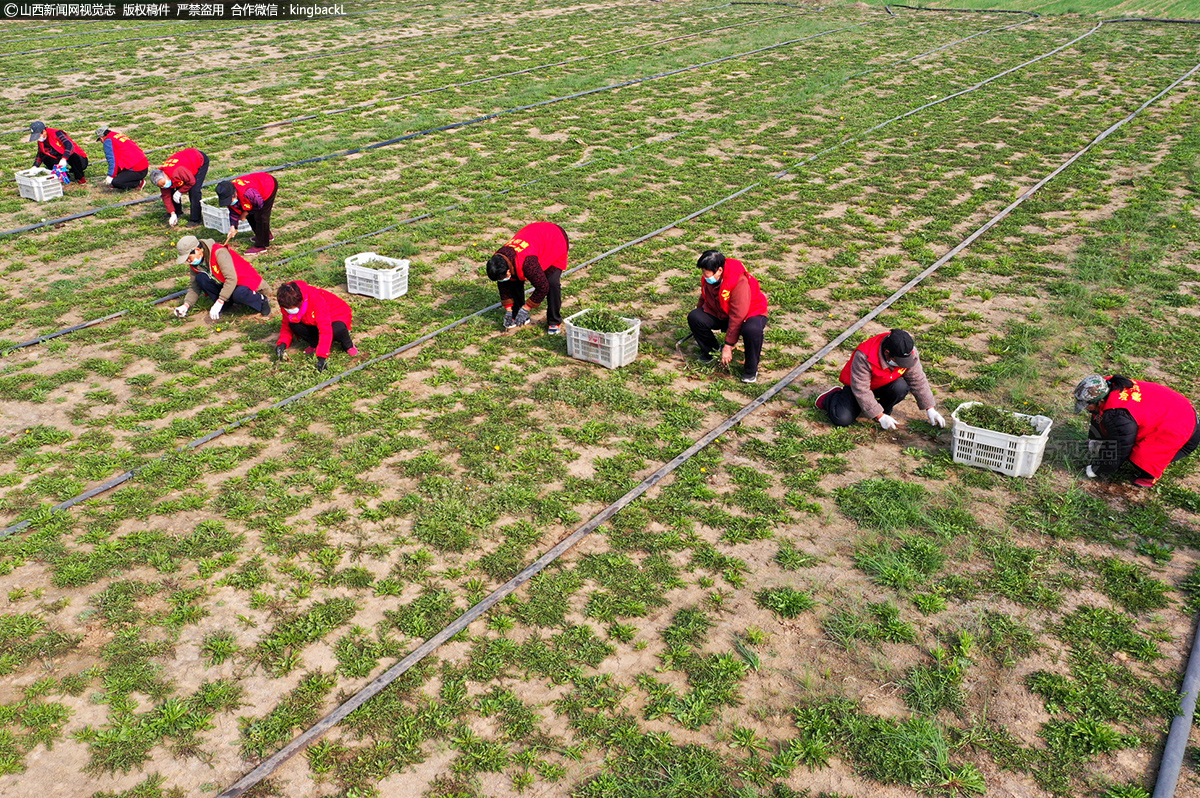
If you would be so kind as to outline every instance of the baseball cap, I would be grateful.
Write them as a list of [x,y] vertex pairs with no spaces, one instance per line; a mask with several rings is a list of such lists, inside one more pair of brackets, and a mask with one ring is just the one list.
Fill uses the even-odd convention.
[[1075,387],[1073,394],[1075,401],[1075,412],[1079,413],[1085,411],[1088,405],[1099,403],[1111,392],[1107,381],[1103,376],[1094,374],[1086,377]]
[[193,250],[200,245],[199,239],[193,235],[187,235],[180,238],[176,246],[178,254],[177,263],[182,264],[186,262]]
[[40,121],[35,121],[30,124],[31,135],[28,141],[31,142],[36,141],[46,129],[46,125]]

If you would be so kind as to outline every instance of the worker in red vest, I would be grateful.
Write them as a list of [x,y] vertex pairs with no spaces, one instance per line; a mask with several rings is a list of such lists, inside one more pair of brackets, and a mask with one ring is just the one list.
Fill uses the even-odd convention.
[[111,130],[109,126],[103,125],[96,130],[96,139],[102,143],[108,168],[105,184],[119,190],[140,189],[144,184],[149,168],[148,159],[140,147],[131,139],[124,135]]
[[30,124],[30,142],[37,141],[37,153],[33,165],[52,169],[58,166],[70,169],[71,179],[78,183],[86,185],[85,171],[89,162],[86,154],[63,130],[48,128],[42,121],[35,121]]
[[1089,478],[1112,474],[1128,461],[1135,469],[1134,484],[1143,487],[1153,487],[1168,465],[1194,452],[1200,444],[1200,419],[1190,401],[1183,395],[1161,384],[1114,375],[1107,378],[1092,374],[1082,380],[1074,391],[1076,412],[1088,411],[1091,415],[1089,449],[1094,458],[1084,471]]
[[699,360],[705,363],[713,362],[718,344],[712,330],[719,329],[725,332],[724,343],[720,353],[720,362],[726,366],[731,362],[734,350],[740,337],[744,342],[745,357],[741,380],[745,383],[756,383],[768,312],[767,297],[761,290],[756,279],[750,275],[740,261],[727,258],[718,250],[706,250],[699,258],[697,264],[701,272],[700,296],[696,308],[689,313],[687,322],[699,348]]
[[352,310],[346,302],[331,292],[311,286],[300,279],[281,285],[276,294],[282,317],[281,328],[276,347],[276,358],[286,359],[286,351],[292,342],[294,336],[298,336],[308,344],[304,354],[316,354],[316,370],[325,372],[332,343],[335,339],[351,357],[358,356],[358,350],[354,345],[349,334],[352,324]]
[[894,430],[897,425],[891,414],[894,407],[911,391],[915,398],[919,409],[925,410],[930,424],[945,427],[945,419],[934,407],[935,401],[912,337],[906,330],[894,329],[889,332],[871,337],[858,346],[841,371],[840,380],[842,385],[827,390],[815,399],[817,408],[824,411],[835,426],[850,426],[861,414],[877,421],[883,430]]
[[273,237],[270,228],[270,218],[277,191],[277,181],[269,173],[258,172],[219,182],[216,187],[218,206],[228,209],[230,225],[226,243],[233,239],[241,221],[247,220],[254,234],[253,246],[245,251],[247,255],[254,255],[265,251]]
[[215,300],[209,312],[210,320],[218,320],[225,305],[231,302],[249,307],[266,317],[272,312],[268,296],[261,290],[262,278],[250,263],[231,249],[210,239],[201,240],[191,235],[185,235],[177,242],[178,264],[188,264],[192,272],[191,284],[182,304],[172,311],[177,318],[184,318],[202,293]]
[[159,187],[164,205],[169,214],[169,225],[175,226],[182,211],[182,196],[185,191],[189,198],[189,227],[196,227],[202,222],[201,199],[202,187],[209,168],[209,159],[206,154],[195,148],[189,148],[175,153],[166,160],[162,167],[152,170],[149,175],[150,182]]
[[[487,261],[486,268],[487,277],[497,282],[501,303],[505,310],[503,325],[506,331],[532,323],[531,315],[540,305],[543,299],[547,299],[547,334],[561,334],[561,275],[567,269],[569,242],[566,232],[559,225],[549,222],[534,222],[522,228]],[[526,302],[524,292],[526,279],[533,286],[533,292]],[[514,306],[519,308],[514,315]]]

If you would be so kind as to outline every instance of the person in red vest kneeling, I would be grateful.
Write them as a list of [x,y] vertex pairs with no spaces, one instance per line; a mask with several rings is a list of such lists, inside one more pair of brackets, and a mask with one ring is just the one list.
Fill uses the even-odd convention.
[[[567,269],[569,242],[566,232],[559,225],[549,222],[534,222],[522,228],[488,260],[485,269],[488,277],[497,283],[502,306],[506,309],[503,324],[505,331],[532,323],[531,315],[540,305],[543,299],[547,299],[547,334],[560,334],[562,325],[561,304],[561,275]],[[524,292],[526,279],[532,284],[533,292],[526,302]],[[514,306],[519,308],[514,315]]]
[[1090,375],[1082,380],[1074,391],[1076,412],[1088,411],[1091,415],[1089,450],[1094,456],[1093,462],[1086,467],[1085,474],[1089,479],[1112,474],[1128,461],[1135,469],[1134,485],[1152,488],[1168,465],[1194,452],[1200,444],[1200,418],[1189,400],[1181,394],[1163,385],[1116,375],[1106,378],[1099,375]]
[[696,308],[689,313],[687,322],[699,348],[699,359],[705,363],[712,363],[718,344],[713,329],[725,331],[724,342],[720,355],[721,364],[727,365],[731,362],[734,349],[740,337],[744,341],[745,357],[741,380],[745,383],[756,383],[768,311],[767,297],[760,289],[757,281],[738,260],[727,258],[718,250],[706,250],[699,258],[697,264],[701,272],[700,296]]
[[265,251],[273,237],[270,227],[270,218],[278,187],[276,179],[266,172],[256,172],[236,178],[219,182],[215,187],[219,206],[228,209],[230,225],[226,243],[233,239],[241,221],[247,220],[254,233],[253,246],[245,251],[247,255],[254,255]]
[[40,121],[35,121],[30,124],[30,142],[37,141],[37,152],[33,166],[42,166],[49,169],[59,166],[69,169],[72,179],[77,183],[86,184],[85,171],[89,163],[86,153],[62,130],[50,128]]
[[286,351],[292,342],[294,336],[298,336],[308,344],[304,354],[316,354],[316,370],[325,372],[332,342],[336,341],[351,357],[358,356],[358,351],[351,340],[352,310],[346,302],[331,292],[311,286],[299,279],[281,285],[276,294],[282,317],[281,329],[276,347],[276,358],[286,360]]
[[268,296],[261,290],[262,278],[251,264],[231,249],[210,239],[200,240],[194,236],[182,236],[177,245],[178,263],[187,263],[192,272],[191,284],[182,304],[172,311],[177,318],[184,318],[202,293],[215,301],[209,312],[210,320],[218,320],[225,305],[231,302],[249,307],[266,317],[272,312]]
[[930,424],[945,428],[945,418],[934,408],[935,399],[923,370],[912,336],[906,330],[894,329],[889,332],[871,337],[858,346],[839,374],[842,385],[827,390],[815,399],[817,408],[824,411],[835,426],[850,426],[861,414],[877,421],[883,430],[894,430],[897,425],[891,414],[895,405],[911,392],[915,398],[919,409],[925,410]]
[[111,188],[121,190],[138,189],[143,186],[149,169],[148,159],[142,149],[129,137],[111,130],[108,125],[103,125],[96,130],[96,139],[102,143],[108,168],[105,184]]

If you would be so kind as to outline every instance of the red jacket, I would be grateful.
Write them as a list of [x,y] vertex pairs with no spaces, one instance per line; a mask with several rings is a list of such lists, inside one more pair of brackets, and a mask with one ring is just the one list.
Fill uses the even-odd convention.
[[1156,479],[1160,478],[1174,456],[1189,439],[1195,430],[1197,418],[1196,411],[1186,397],[1163,385],[1146,381],[1135,381],[1133,387],[1119,391],[1111,391],[1099,409],[1101,418],[1106,410],[1124,409],[1132,416],[1137,425],[1136,440],[1128,459]]
[[169,213],[176,213],[182,210],[176,208],[171,195],[176,191],[187,193],[195,186],[196,174],[204,164],[204,155],[199,149],[190,148],[178,152],[171,156],[164,162],[162,169],[171,182],[171,186],[160,191],[164,203]]
[[282,319],[280,334],[277,343],[290,346],[294,336],[289,323],[294,322],[316,326],[319,333],[316,357],[328,357],[332,342],[332,323],[340,320],[350,330],[352,322],[352,312],[350,307],[343,299],[328,291],[313,287],[300,280],[295,280],[295,284],[299,287],[303,298],[298,314],[290,316],[280,308]]
[[[67,148],[68,144],[72,151],[83,158],[87,158],[86,152],[63,131],[46,127],[45,131],[47,135],[46,140],[37,142],[38,153],[43,159],[56,161],[70,154]],[[60,146],[64,149],[55,149]]]
[[[231,181],[235,190],[234,202],[229,206],[231,210],[239,219],[243,219],[250,213],[271,197],[277,186],[277,182],[273,176],[264,172],[256,172],[236,178]],[[254,202],[250,191],[256,192],[259,198],[258,203]]]
[[114,167],[109,176],[114,177],[121,171],[126,170],[139,171],[149,169],[149,164],[146,155],[138,145],[125,135],[111,131],[105,135],[105,141],[111,141],[114,163]]
[[[862,352],[871,366],[871,374],[870,389],[874,391],[904,376],[907,369],[903,367],[892,369],[881,361],[881,349],[883,340],[891,333],[887,332],[867,339],[856,348],[856,352]],[[853,354],[843,367],[839,379],[846,386],[851,386],[851,367],[853,359]]]
[[533,256],[543,272],[551,267],[566,270],[569,244],[565,233],[559,225],[549,222],[537,222],[524,226],[504,246],[512,248],[515,252],[515,269],[518,280],[525,281],[524,267],[527,259]]
[[742,325],[746,319],[758,316],[765,316],[768,312],[767,296],[762,292],[756,279],[747,272],[740,260],[725,258],[721,283],[716,286],[710,285],[701,278],[701,291],[697,307],[716,318],[729,320],[725,341],[727,345],[733,346],[737,343]]
[[[221,271],[218,264],[217,254],[222,250],[227,250],[234,264],[236,275],[236,284],[240,286],[244,285],[251,291],[258,291],[262,284],[262,278],[250,262],[230,248],[223,244],[213,244],[209,259],[212,278],[220,283],[225,284],[225,276]],[[190,266],[193,272],[206,273],[200,266]]]

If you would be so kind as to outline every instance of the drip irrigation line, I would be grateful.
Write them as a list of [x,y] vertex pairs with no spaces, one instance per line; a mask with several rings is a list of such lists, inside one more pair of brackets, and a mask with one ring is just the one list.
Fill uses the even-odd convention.
[[[218,798],[235,798],[270,775],[292,757],[320,737],[410,669],[572,548],[598,528],[744,419],[776,396],[850,337],[965,249],[1099,143],[1200,69],[1198,65],[1126,117],[1108,128],[962,241],[777,382],[621,497],[598,513],[508,581],[398,662],[219,795]],[[715,207],[746,192],[748,187],[710,206]],[[1192,686],[1193,692],[1200,687],[1200,670],[1198,666]]]
[[998,14],[1010,14],[1027,15],[1033,18],[1041,18],[1039,14],[1030,11],[1020,10],[990,8],[986,9],[962,8],[935,8],[898,4],[885,5],[885,9],[899,8],[917,11],[948,13],[975,13]]
[[[474,200],[503,195],[515,190],[539,182],[539,178],[502,191],[484,195],[480,197],[403,220],[383,228],[348,239],[332,243],[270,263],[268,267],[283,265],[293,260],[315,254],[382,234],[403,225],[420,221],[435,214],[456,209]],[[0,356],[19,349],[35,345],[54,338],[126,315],[130,311],[120,311],[98,319],[70,327],[23,342],[0,351]],[[1025,24],[1029,19],[1013,25],[989,29],[967,36],[917,55],[894,62],[886,67],[898,65],[938,52],[986,33],[1005,30]],[[186,292],[180,291],[153,301],[150,305],[157,305],[178,297]],[[549,176],[554,177],[571,169],[580,168],[601,159],[592,159]],[[876,71],[885,67],[878,67],[851,74],[848,78]],[[619,154],[625,154],[644,145],[638,145]],[[821,153],[832,151],[835,147]],[[787,172],[782,172],[777,176],[781,176]],[[666,139],[674,138],[674,134]]]
[[[366,152],[435,133],[458,129],[520,112],[676,75],[685,72],[776,49],[823,36],[846,31],[875,23],[871,21],[830,30],[679,68],[611,84],[487,114],[470,119],[421,130],[351,149],[282,164],[257,170],[270,173]],[[0,232],[0,238],[92,216],[106,210],[157,201],[158,197],[150,196],[93,209]]]
[[[386,227],[351,238],[335,242],[267,264],[265,268],[271,268],[282,265],[294,260],[346,245],[387,232],[403,225],[411,224],[461,207],[475,201],[505,195],[514,191],[606,159],[605,157],[598,157],[576,164],[543,177],[521,183],[501,191],[489,193],[412,217],[407,218]],[[70,333],[91,327],[127,315],[130,310],[120,310],[102,317],[78,324],[13,345],[0,351],[0,357],[14,351],[36,345]],[[678,134],[671,135],[631,147],[616,154],[622,156],[653,143],[661,143],[675,138]],[[149,306],[156,306],[186,294],[186,290],[181,290],[149,302]]]
[[1196,624],[1194,628],[1192,645],[1180,690],[1181,694],[1179,711],[1172,719],[1160,763],[1159,772],[1152,798],[1173,798],[1181,769],[1200,687],[1200,614],[1197,614]]

